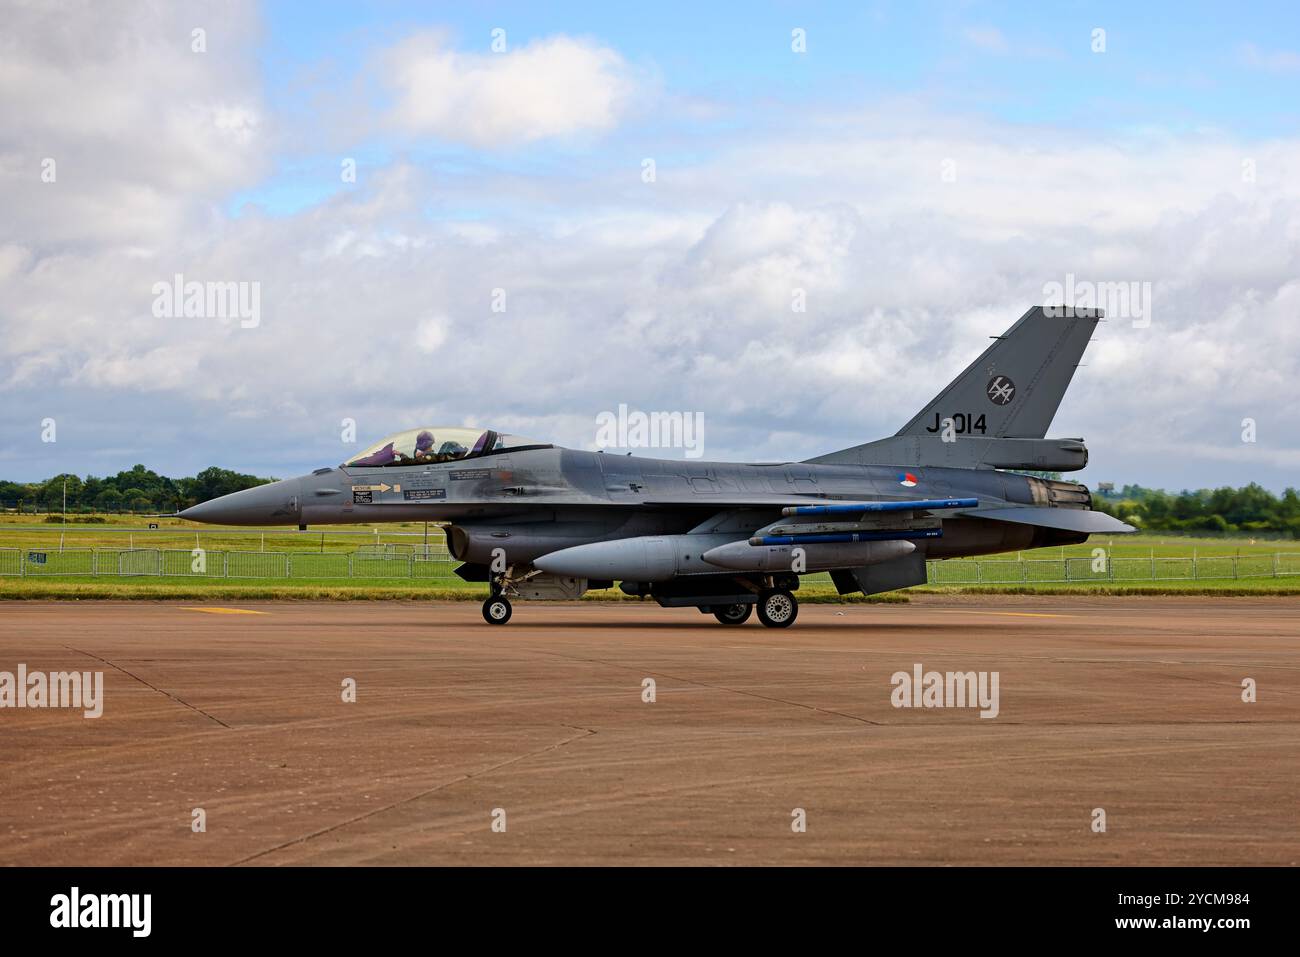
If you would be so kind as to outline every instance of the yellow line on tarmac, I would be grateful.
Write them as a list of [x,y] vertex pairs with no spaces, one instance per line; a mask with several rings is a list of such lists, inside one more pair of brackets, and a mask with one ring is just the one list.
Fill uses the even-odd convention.
[[182,610],[187,610],[206,613],[219,614],[246,615],[264,615],[269,613],[264,611],[234,608],[214,607],[183,607]]

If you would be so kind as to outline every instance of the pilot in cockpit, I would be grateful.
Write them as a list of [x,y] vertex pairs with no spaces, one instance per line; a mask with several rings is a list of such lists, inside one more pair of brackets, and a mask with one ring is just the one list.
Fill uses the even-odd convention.
[[415,445],[414,461],[422,463],[440,461],[434,451],[434,436],[430,431],[424,430],[418,433]]
[[469,450],[466,446],[450,439],[449,441],[443,442],[438,451],[436,461],[443,462],[457,460],[464,457]]
[[470,427],[429,427],[409,430],[384,439],[347,463],[347,467],[372,467],[426,465],[453,462],[488,455],[506,448],[531,448],[546,447],[517,436],[508,436],[494,431]]
[[432,432],[424,430],[417,435],[414,452],[413,461],[417,463],[440,463],[457,460],[463,457],[468,450],[466,446],[454,440],[445,441],[435,448],[436,439]]

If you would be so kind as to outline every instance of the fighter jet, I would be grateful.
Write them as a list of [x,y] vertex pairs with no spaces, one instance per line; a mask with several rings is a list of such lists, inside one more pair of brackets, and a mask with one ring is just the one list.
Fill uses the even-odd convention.
[[1090,534],[1132,532],[1134,528],[1093,508],[1085,485],[1019,473],[1082,470],[1089,456],[1082,438],[1047,439],[1045,435],[1102,313],[1066,307],[1032,307],[895,435],[802,461],[750,464],[655,459],[566,448],[490,429],[428,426],[390,435],[339,466],[237,492],[185,509],[179,517],[210,523],[244,526],[430,521],[445,523],[446,543],[461,579],[489,586],[482,617],[496,626],[511,620],[513,601],[576,599],[589,589],[619,588],[667,607],[695,607],[726,625],[742,625],[755,609],[763,625],[780,629],[795,623],[802,576],[827,572],[840,594],[875,594],[927,582],[927,561],[1085,542]]

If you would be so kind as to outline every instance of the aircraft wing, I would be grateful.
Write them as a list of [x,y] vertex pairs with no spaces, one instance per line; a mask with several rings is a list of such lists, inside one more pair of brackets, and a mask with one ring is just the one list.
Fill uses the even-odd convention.
[[963,510],[957,514],[962,516],[1031,525],[1090,534],[1109,533],[1128,533],[1137,531],[1137,529],[1103,512],[1085,509],[1042,507],[1013,507]]

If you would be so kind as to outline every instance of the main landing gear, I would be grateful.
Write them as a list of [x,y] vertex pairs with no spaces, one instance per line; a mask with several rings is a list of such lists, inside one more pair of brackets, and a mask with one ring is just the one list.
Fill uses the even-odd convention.
[[719,606],[713,610],[714,617],[721,623],[725,625],[741,625],[749,619],[753,610],[753,605],[746,603]]
[[785,628],[793,624],[797,617],[798,607],[797,601],[791,592],[783,589],[766,589],[759,593],[757,611],[760,622],[765,626],[775,628]]
[[[787,628],[795,622],[799,604],[793,593],[799,583],[797,576],[791,575],[731,577],[724,581],[689,582],[675,590],[661,590],[639,583],[624,583],[622,587],[627,594],[643,597],[649,595],[666,607],[693,606],[706,613],[711,613],[719,623],[729,626],[744,625],[756,611],[761,625],[771,628]],[[588,585],[586,580],[542,578],[534,569],[516,577],[513,568],[508,573],[495,575],[489,581],[490,595],[482,604],[482,617],[490,625],[504,625],[512,619],[512,599],[573,599],[581,595]],[[602,581],[600,587],[608,587],[610,583]]]
[[715,618],[724,625],[740,625],[746,622],[756,607],[759,620],[765,627],[780,628],[790,627],[796,619],[798,610],[797,601],[792,592],[783,588],[765,588],[759,592],[757,603],[739,603],[714,606],[712,612]]

